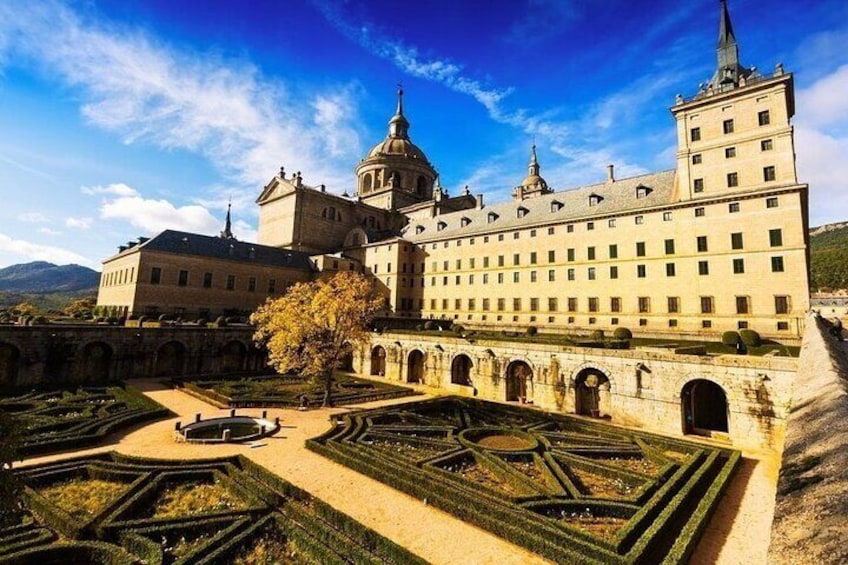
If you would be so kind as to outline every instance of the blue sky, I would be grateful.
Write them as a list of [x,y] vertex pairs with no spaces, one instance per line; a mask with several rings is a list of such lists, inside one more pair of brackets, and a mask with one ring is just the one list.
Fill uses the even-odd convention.
[[[237,237],[252,240],[257,224],[256,196],[281,165],[303,174],[305,182],[339,193],[354,188],[353,166],[386,134],[386,124],[394,109],[396,84],[403,81],[411,136],[440,171],[442,184],[455,194],[467,185],[491,202],[504,200],[525,175],[530,145],[536,140],[543,175],[557,191],[602,180],[608,163],[615,163],[618,177],[673,168],[676,143],[670,108],[677,93],[690,96],[714,71],[719,3],[715,0],[611,0],[421,1],[413,3],[380,0],[304,1],[121,0],[117,1],[0,0],[0,266],[38,259],[96,267],[122,242],[169,228],[216,234],[231,197]],[[779,61],[795,74],[797,109],[795,121],[799,177],[811,186],[811,225],[848,219],[848,4],[843,1],[729,0],[743,64],[770,72]]]

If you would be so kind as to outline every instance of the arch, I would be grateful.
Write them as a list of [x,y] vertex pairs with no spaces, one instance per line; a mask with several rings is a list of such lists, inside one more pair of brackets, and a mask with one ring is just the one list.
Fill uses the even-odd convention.
[[375,346],[371,352],[371,367],[370,374],[373,376],[385,376],[386,362],[386,351],[384,347],[380,346]]
[[575,378],[575,413],[588,416],[599,417],[601,409],[600,402],[600,391],[605,384],[608,390],[610,382],[608,377],[605,372],[596,367],[588,366],[579,371]]
[[237,340],[232,340],[224,345],[221,349],[220,368],[221,372],[235,372],[244,370],[245,362],[247,355],[247,347],[241,342]]
[[424,196],[427,191],[427,179],[423,175],[419,175],[416,182],[416,193],[420,196]]
[[409,352],[407,363],[407,382],[412,383],[424,383],[424,364],[425,356],[422,351],[416,349]]
[[453,358],[451,366],[451,383],[466,386],[472,386],[471,375],[471,371],[473,367],[473,363],[469,356],[464,354],[460,354]]
[[366,173],[362,179],[362,193],[366,193],[371,191],[373,186],[373,179],[371,173]]
[[363,229],[359,227],[355,227],[348,232],[345,238],[343,246],[346,247],[354,247],[362,245],[368,242],[368,238],[366,233]]
[[0,388],[5,387],[11,387],[15,385],[17,381],[20,359],[20,352],[17,347],[9,343],[4,343],[0,342]]
[[156,376],[176,376],[182,374],[185,366],[186,354],[186,349],[185,345],[178,341],[173,340],[165,343],[158,348],[156,353],[155,370],[154,372]]
[[348,349],[341,357],[338,362],[338,369],[342,371],[350,372],[354,372],[354,355],[352,349]]
[[725,434],[729,433],[729,406],[725,390],[719,385],[709,380],[703,379],[695,379],[686,383],[681,390],[681,405],[684,434],[692,434],[710,437],[716,433]]
[[113,355],[113,348],[107,343],[100,341],[87,343],[83,348],[79,368],[79,375],[83,381],[90,382],[105,381],[109,380],[111,363]]
[[517,360],[509,363],[506,370],[506,401],[518,401],[522,402],[527,400],[532,390],[533,371],[527,362],[521,360]]

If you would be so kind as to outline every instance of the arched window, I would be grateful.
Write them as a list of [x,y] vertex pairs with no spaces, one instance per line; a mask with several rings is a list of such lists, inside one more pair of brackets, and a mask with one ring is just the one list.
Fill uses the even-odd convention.
[[362,183],[362,189],[363,193],[371,192],[373,185],[373,179],[371,173],[366,173],[363,178]]
[[427,191],[427,179],[422,175],[420,175],[417,180],[416,189],[417,194],[421,196],[425,195]]
[[461,354],[454,358],[451,367],[451,383],[466,386],[471,386],[471,371],[473,364],[471,360],[467,355]]
[[684,386],[681,392],[681,398],[684,433],[711,436],[716,433],[727,434],[729,430],[728,405],[725,391],[717,383],[704,379],[695,379]]

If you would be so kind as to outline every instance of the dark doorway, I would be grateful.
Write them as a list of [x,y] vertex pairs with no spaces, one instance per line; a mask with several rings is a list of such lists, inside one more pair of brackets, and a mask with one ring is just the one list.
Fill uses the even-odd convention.
[[157,351],[155,373],[158,376],[177,376],[182,374],[185,365],[186,349],[182,343],[175,341],[171,341],[162,345]]
[[532,383],[533,373],[531,368],[526,362],[520,361],[514,361],[507,366],[506,377],[506,401],[518,401],[523,402],[528,399],[528,391],[532,389]]
[[728,405],[725,391],[718,384],[702,379],[697,379],[688,383],[683,387],[681,395],[683,418],[684,433],[708,436],[712,436],[716,432],[724,434],[729,432],[728,417]]
[[609,382],[605,374],[596,369],[588,368],[580,372],[575,380],[575,413],[577,414],[598,417],[600,414],[600,386]]
[[7,343],[0,343],[0,387],[12,387],[16,384],[18,373],[18,368],[20,355],[17,347]]
[[109,345],[103,342],[94,342],[88,344],[83,348],[79,371],[79,375],[83,382],[100,382],[109,380],[113,350]]
[[385,376],[386,360],[386,350],[381,346],[377,346],[372,349],[371,358],[371,370],[370,374],[373,376]]
[[424,383],[424,354],[418,350],[414,350],[409,354],[407,366],[407,382],[412,383]]
[[462,354],[455,357],[452,363],[451,370],[451,383],[466,386],[471,386],[471,371],[473,364],[471,360],[467,355]]
[[354,360],[353,351],[349,350],[345,353],[344,353],[338,363],[339,370],[349,372],[353,372],[353,366]]
[[247,354],[247,349],[243,343],[234,340],[227,343],[221,350],[221,360],[220,365],[222,373],[243,371]]

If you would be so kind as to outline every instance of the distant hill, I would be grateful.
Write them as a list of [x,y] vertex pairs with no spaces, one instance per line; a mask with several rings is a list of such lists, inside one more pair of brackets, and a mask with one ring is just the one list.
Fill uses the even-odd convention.
[[839,222],[818,227],[810,230],[810,249],[811,291],[816,292],[820,290],[833,291],[843,289],[848,289],[848,222]]
[[23,293],[65,293],[83,291],[90,291],[95,292],[99,284],[100,273],[89,268],[74,264],[61,266],[42,261],[19,264],[0,269],[0,291]]

